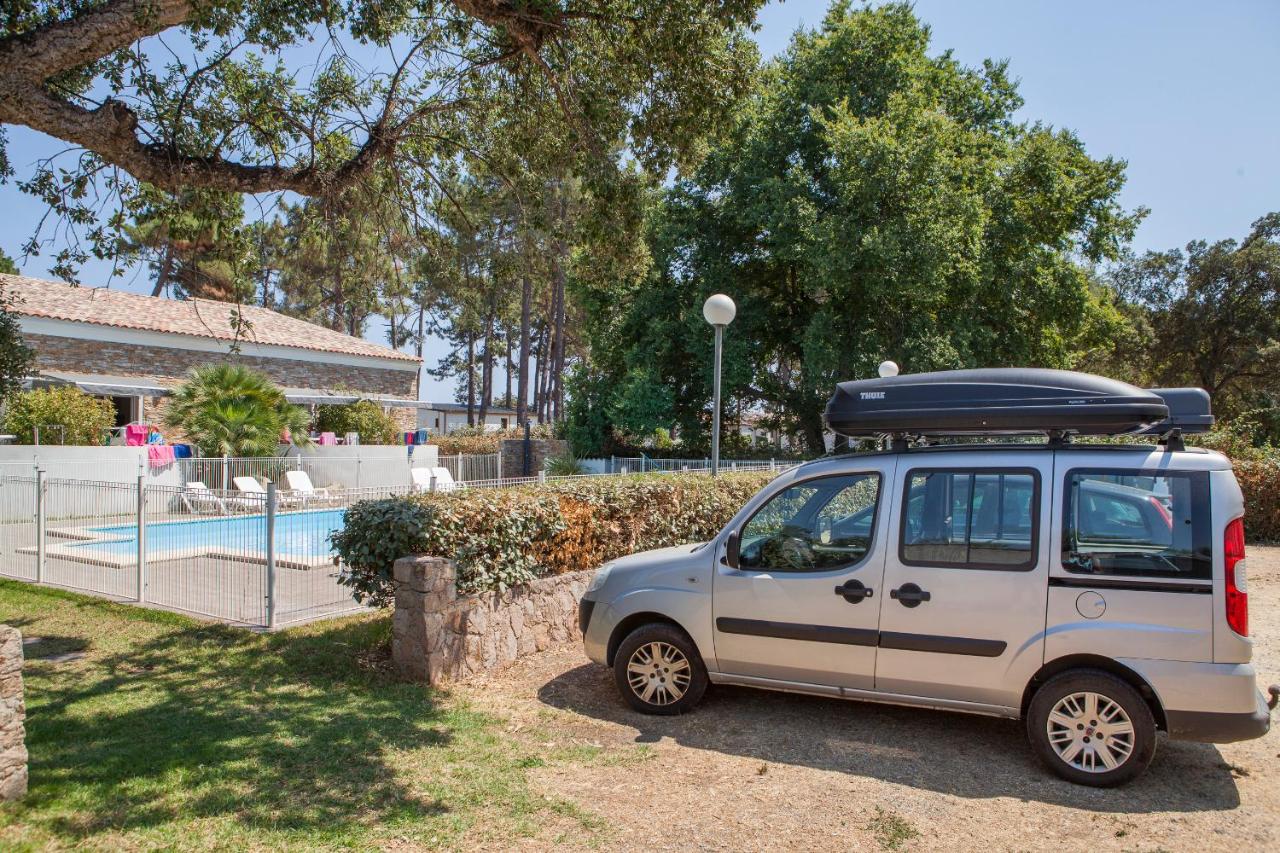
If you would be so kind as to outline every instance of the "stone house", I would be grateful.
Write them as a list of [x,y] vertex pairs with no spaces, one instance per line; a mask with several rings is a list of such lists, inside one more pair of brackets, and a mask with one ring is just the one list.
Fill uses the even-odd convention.
[[[420,361],[415,356],[264,308],[200,299],[174,300],[103,288],[79,287],[22,276],[0,274],[0,290],[19,319],[25,340],[36,353],[35,385],[73,384],[90,394],[112,400],[119,425],[136,422],[161,423],[168,393],[193,367],[229,359],[264,372],[284,389],[287,399],[302,406],[370,399],[390,411],[407,430],[417,427],[419,408],[428,404],[418,402]],[[233,318],[239,313],[239,333]]]

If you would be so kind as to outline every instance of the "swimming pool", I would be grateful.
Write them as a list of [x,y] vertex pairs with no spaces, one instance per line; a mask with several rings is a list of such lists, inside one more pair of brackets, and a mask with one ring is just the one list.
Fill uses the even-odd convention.
[[[266,557],[266,517],[260,514],[224,518],[154,522],[145,524],[146,550],[151,559],[214,552]],[[275,523],[275,552],[278,558],[295,558],[313,562],[329,557],[331,550],[328,539],[331,533],[342,528],[345,516],[344,509],[326,509],[276,514]],[[84,532],[102,537],[63,545],[68,551],[119,558],[129,558],[136,554],[136,524],[85,528]]]

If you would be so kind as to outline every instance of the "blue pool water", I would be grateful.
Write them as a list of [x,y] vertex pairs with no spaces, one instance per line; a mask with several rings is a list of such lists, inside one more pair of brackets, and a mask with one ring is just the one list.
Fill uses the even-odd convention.
[[[154,555],[169,551],[204,550],[233,551],[239,553],[263,554],[266,550],[266,524],[264,515],[247,515],[227,518],[147,523],[145,527],[147,552]],[[345,510],[340,509],[277,514],[275,522],[275,550],[277,554],[301,557],[324,557],[330,554],[329,535],[343,526]],[[106,541],[87,541],[68,545],[77,549],[124,557],[136,553],[136,529],[133,525],[88,528],[92,532],[111,538]]]

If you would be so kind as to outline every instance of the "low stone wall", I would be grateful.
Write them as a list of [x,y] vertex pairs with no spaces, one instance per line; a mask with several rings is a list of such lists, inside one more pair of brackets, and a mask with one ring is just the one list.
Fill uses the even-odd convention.
[[399,559],[393,568],[396,585],[392,651],[393,663],[402,677],[439,684],[502,668],[519,658],[556,644],[579,641],[578,603],[594,572],[589,570],[542,578],[524,586],[505,591],[459,597],[456,590],[456,571],[451,561],[438,557],[417,556]]
[[0,801],[12,800],[22,797],[27,791],[28,773],[24,726],[25,712],[22,670],[24,659],[21,633],[16,629],[7,625],[0,625]]

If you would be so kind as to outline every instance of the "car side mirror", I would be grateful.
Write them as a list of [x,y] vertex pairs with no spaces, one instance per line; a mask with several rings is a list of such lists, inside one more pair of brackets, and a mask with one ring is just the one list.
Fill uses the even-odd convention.
[[738,531],[732,531],[726,541],[726,546],[725,563],[731,568],[736,569],[739,567],[740,545],[740,535]]

